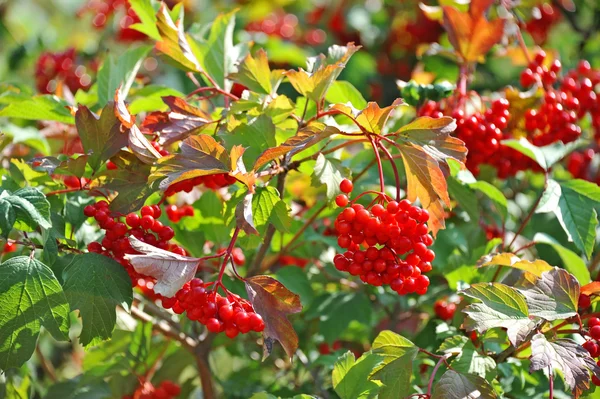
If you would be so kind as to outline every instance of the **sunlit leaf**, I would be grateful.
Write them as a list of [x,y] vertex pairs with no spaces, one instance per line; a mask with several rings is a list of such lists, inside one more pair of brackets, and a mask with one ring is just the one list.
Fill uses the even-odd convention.
[[549,271],[543,272],[540,278],[533,283],[527,282],[520,292],[525,296],[529,310],[529,315],[541,317],[546,320],[558,320],[568,318],[577,314],[578,305],[578,300],[580,291],[579,284],[574,276],[563,269],[557,268],[553,268]]
[[542,273],[554,269],[548,263],[540,259],[534,261],[522,260],[517,256],[511,253],[495,253],[486,255],[479,260],[477,266],[482,267],[494,265],[502,266],[506,266],[525,271],[533,274],[538,277],[541,277]]
[[484,379],[476,375],[462,374],[452,370],[447,370],[439,381],[434,385],[432,399],[496,399],[497,395],[493,387]]
[[230,75],[229,78],[234,80],[247,87],[253,91],[266,94],[270,94],[272,91],[272,86],[270,77],[271,73],[266,52],[261,48],[256,54],[256,59],[249,53],[240,64],[238,68],[238,72]]
[[201,70],[200,65],[190,46],[187,36],[183,30],[183,20],[178,20],[176,24],[172,19],[165,4],[161,3],[160,9],[156,15],[157,21],[157,26],[161,40],[156,42],[155,46],[158,51],[164,54],[172,60],[176,65],[187,71],[197,72]]

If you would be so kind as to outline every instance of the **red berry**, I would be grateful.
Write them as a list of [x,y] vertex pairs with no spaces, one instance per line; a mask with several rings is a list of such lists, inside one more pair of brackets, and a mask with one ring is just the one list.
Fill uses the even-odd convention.
[[600,325],[600,319],[596,317],[592,317],[588,319],[588,326],[591,330],[592,327]]
[[220,331],[221,327],[221,322],[215,318],[211,318],[207,321],[206,325],[207,329],[211,332],[213,333],[217,333]]
[[154,224],[155,220],[152,215],[147,214],[143,216],[140,221],[140,225],[143,229],[147,230],[151,228]]
[[596,325],[596,326],[590,328],[589,331],[591,337],[596,340],[600,339],[600,325]]
[[353,184],[350,180],[346,179],[343,179],[340,184],[340,190],[344,193],[349,194],[353,189]]
[[349,200],[347,196],[343,194],[341,194],[336,197],[335,201],[338,207],[344,207],[348,204]]
[[144,216],[148,215],[154,217],[154,209],[150,206],[143,206],[140,213],[141,213],[142,216]]
[[85,216],[90,217],[94,217],[97,211],[95,207],[91,205],[87,205],[86,207],[85,205],[83,212]]
[[591,300],[589,296],[585,294],[580,294],[578,302],[578,306],[580,309],[584,309],[588,308],[591,304]]

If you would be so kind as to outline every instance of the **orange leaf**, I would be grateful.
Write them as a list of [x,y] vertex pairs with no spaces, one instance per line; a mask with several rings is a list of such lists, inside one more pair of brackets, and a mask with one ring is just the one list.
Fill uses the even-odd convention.
[[464,164],[467,152],[465,145],[462,141],[449,135],[455,130],[456,125],[453,119],[449,117],[435,118],[421,117],[403,127],[393,134],[399,138],[398,148],[402,155],[407,177],[407,198],[414,202],[418,197],[423,207],[430,213],[429,226],[434,235],[445,226],[444,219],[444,205],[451,207],[446,179],[450,173],[448,162],[450,158]]
[[291,292],[283,285],[272,277],[260,275],[246,279],[246,290],[256,312],[263,317],[265,324],[263,350],[263,358],[266,358],[271,353],[273,344],[275,340],[279,341],[290,358],[292,358],[298,346],[298,337],[287,317],[288,314],[292,314],[300,312],[302,308],[299,296]]
[[473,0],[468,13],[462,12],[451,6],[443,6],[443,24],[448,34],[448,38],[455,49],[462,57],[467,62],[476,62],[491,49],[492,46],[501,40],[504,32],[504,25],[505,21],[501,19],[497,19],[493,21],[488,21],[484,14],[493,2],[493,0]]
[[600,294],[600,281],[596,281],[589,283],[581,287],[580,292],[581,293],[589,296],[592,295],[596,295]]

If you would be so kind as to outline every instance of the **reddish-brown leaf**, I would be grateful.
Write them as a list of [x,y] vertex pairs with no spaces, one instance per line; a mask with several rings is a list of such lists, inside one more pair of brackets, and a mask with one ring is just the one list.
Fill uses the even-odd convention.
[[498,19],[491,21],[487,20],[484,14],[493,2],[493,0],[473,0],[470,6],[469,13],[462,12],[451,6],[443,6],[443,24],[448,34],[448,38],[455,49],[462,57],[467,62],[474,62],[480,60],[491,48],[495,44],[499,42],[502,38],[504,30],[504,20]]
[[369,102],[366,108],[357,115],[356,120],[367,132],[375,134],[381,134],[384,127],[392,111],[404,103],[402,99],[396,99],[391,105],[383,108],[380,108],[378,104],[374,102]]
[[146,137],[142,134],[137,126],[134,123],[129,130],[128,141],[129,147],[138,159],[144,163],[152,165],[159,159],[163,156],[154,148]]
[[451,117],[436,118],[422,117],[399,129],[394,135],[398,136],[398,148],[401,152],[406,172],[408,185],[407,190],[407,196],[409,200],[414,201],[418,198],[425,209],[430,213],[429,226],[434,235],[445,226],[444,219],[444,205],[450,207],[450,202],[446,179],[450,173],[448,159],[453,159],[464,165],[467,149],[462,141],[449,135],[457,126]]
[[114,99],[115,105],[114,111],[116,116],[126,128],[131,128],[135,123],[135,117],[131,115],[124,101],[120,88],[118,88],[115,93]]
[[268,276],[260,275],[246,279],[246,290],[256,312],[262,316],[265,322],[263,352],[263,358],[265,358],[271,353],[273,344],[275,340],[279,341],[290,358],[292,358],[298,346],[298,337],[286,315],[297,313],[301,311],[302,307],[299,296],[291,292],[282,284],[273,278]]
[[592,295],[596,295],[600,294],[600,281],[596,281],[589,283],[581,287],[580,292],[581,293],[589,296]]
[[173,96],[163,97],[163,101],[170,107],[171,112],[155,112],[148,115],[142,125],[145,128],[160,134],[159,143],[163,145],[168,145],[185,138],[196,133],[210,121],[210,117],[205,112],[198,108],[191,105],[181,98]]
[[298,131],[296,135],[288,139],[282,144],[276,147],[270,148],[263,152],[257,159],[254,164],[253,169],[257,170],[266,164],[287,154],[291,156],[301,151],[310,147],[328,137],[339,132],[337,128],[331,126],[327,126],[319,122],[315,123],[312,123]]

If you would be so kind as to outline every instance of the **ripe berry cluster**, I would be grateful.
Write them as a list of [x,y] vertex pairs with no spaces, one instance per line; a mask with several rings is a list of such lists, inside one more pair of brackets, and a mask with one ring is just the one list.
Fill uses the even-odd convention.
[[[348,199],[344,194],[335,199],[338,206],[346,206],[336,219],[335,225],[338,236],[338,245],[348,251],[334,256],[334,266],[341,271],[346,271],[355,276],[359,276],[363,282],[376,286],[387,284],[400,295],[412,293],[425,294],[429,285],[429,278],[422,274],[432,270],[431,262],[435,257],[435,253],[427,247],[433,244],[433,239],[428,233],[427,223],[429,216],[427,211],[413,205],[407,200],[388,202],[386,208],[381,204],[375,204],[370,209],[358,204],[348,204]],[[341,192],[351,193],[352,183],[345,179],[340,184]]]
[[248,23],[245,29],[249,32],[259,32],[271,36],[278,37],[285,40],[291,40],[300,44],[319,45],[324,43],[327,38],[326,32],[321,29],[314,29],[310,28],[303,32],[299,29],[297,16],[293,14],[282,11],[272,13],[264,19]]
[[600,175],[597,163],[593,163],[596,152],[593,148],[589,148],[581,152],[573,152],[567,159],[567,168],[574,178],[582,179],[590,181],[600,185]]
[[165,196],[168,197],[183,191],[188,193],[192,191],[194,187],[201,184],[212,190],[217,190],[235,183],[236,179],[226,174],[215,174],[213,175],[201,176],[175,183],[169,186],[165,192]]
[[555,6],[550,3],[545,3],[533,8],[533,18],[528,21],[525,25],[525,28],[532,37],[534,41],[537,45],[542,45],[547,41],[548,35],[551,29],[561,18],[561,13]]
[[102,229],[106,231],[104,238],[99,242],[92,242],[87,246],[90,252],[100,253],[113,258],[124,266],[131,278],[134,286],[138,284],[140,278],[150,281],[151,279],[137,273],[129,261],[123,258],[125,254],[137,253],[131,247],[128,237],[133,236],[146,243],[180,255],[187,255],[185,249],[169,242],[174,236],[174,231],[171,227],[163,225],[158,219],[162,212],[158,205],[146,206],[142,207],[140,214],[130,212],[125,218],[113,214],[109,211],[107,202],[102,200],[93,205],[86,206],[83,211],[85,216],[94,218]]
[[[590,339],[583,343],[582,345],[589,353],[592,358],[600,358],[600,319],[596,317],[592,317],[588,319],[588,329],[587,334],[589,335]],[[600,387],[600,379],[593,375],[592,380],[593,384]],[[600,360],[598,360],[598,365],[600,365]]]
[[445,321],[451,320],[454,316],[456,309],[456,303],[450,302],[446,299],[438,299],[434,304],[433,308],[436,315],[441,319]]
[[43,52],[37,60],[35,72],[36,86],[39,93],[48,94],[55,92],[58,82],[64,83],[69,89],[73,93],[80,89],[86,90],[90,87],[92,79],[88,72],[88,68],[81,64],[76,64],[76,55],[74,47],[62,52],[53,53],[51,52]]
[[75,176],[71,175],[65,175],[67,176],[62,176],[63,183],[64,183],[66,187],[70,188],[77,189],[81,188],[87,184],[90,180],[86,178],[79,178]]
[[168,219],[172,222],[179,222],[181,218],[188,216],[194,216],[194,208],[190,205],[186,205],[179,207],[173,204],[174,205],[168,205],[165,209]]
[[104,29],[111,17],[116,14],[119,10],[123,10],[124,14],[118,22],[119,29],[117,33],[117,40],[123,42],[129,42],[142,40],[146,39],[146,35],[136,30],[130,28],[131,25],[141,22],[139,18],[127,0],[90,0],[85,6],[78,11],[78,16],[81,16],[89,12],[94,14],[92,21],[93,27],[97,29]]
[[200,278],[194,278],[188,283],[171,298],[160,297],[164,308],[171,309],[178,314],[186,313],[187,317],[191,320],[197,321],[206,326],[209,331],[214,333],[223,332],[230,338],[234,338],[240,333],[244,334],[253,331],[260,332],[264,330],[264,322],[261,316],[255,312],[250,302],[232,293],[228,292],[226,297],[221,296],[216,290],[209,290],[205,288],[214,283],[204,283]]
[[181,393],[181,389],[179,385],[169,380],[163,381],[156,387],[148,381],[140,384],[140,385],[132,395],[126,395],[121,398],[123,399],[171,399],[177,397]]
[[560,140],[565,143],[574,141],[580,137],[581,130],[577,123],[589,112],[597,136],[600,136],[600,99],[594,89],[600,81],[600,71],[593,70],[587,61],[581,61],[577,68],[560,77],[559,74],[562,68],[560,61],[554,60],[548,68],[545,64],[547,60],[545,52],[540,51],[528,67],[521,73],[521,85],[527,88],[536,83],[541,83],[546,91],[539,108],[528,110],[525,115],[525,128],[532,143],[538,146],[544,146]]

